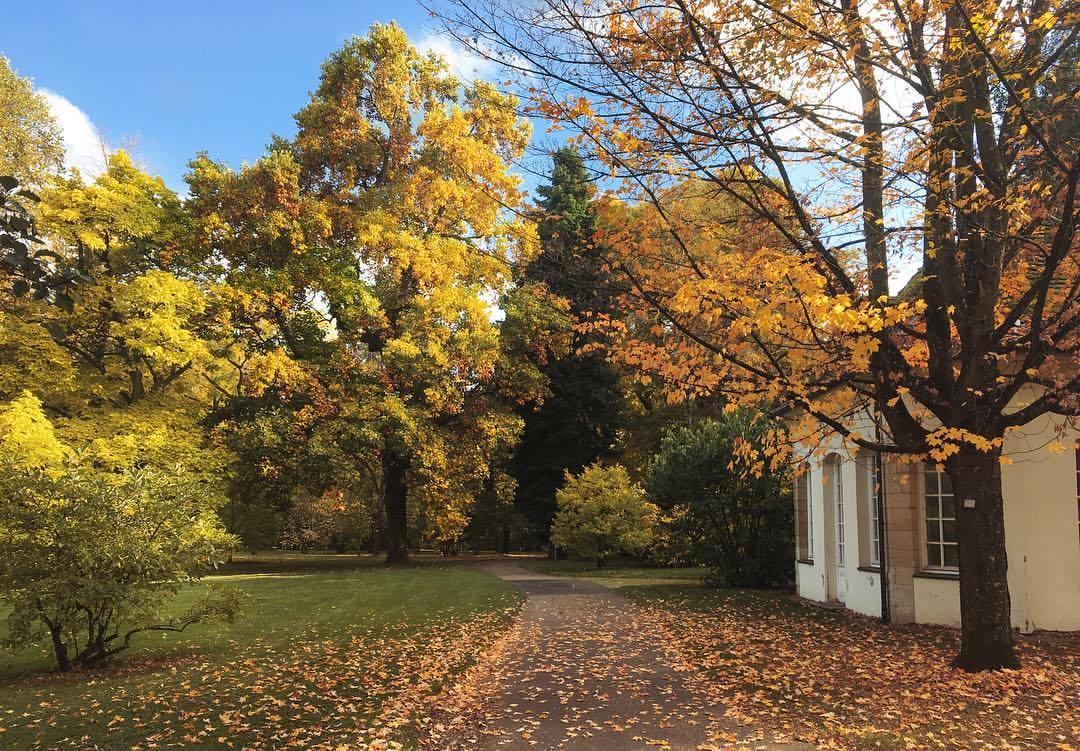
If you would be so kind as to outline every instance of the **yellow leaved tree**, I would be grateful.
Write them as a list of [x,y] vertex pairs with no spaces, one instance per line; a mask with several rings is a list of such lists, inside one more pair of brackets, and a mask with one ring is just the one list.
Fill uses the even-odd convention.
[[[630,291],[655,326],[634,357],[673,391],[726,391],[733,399],[781,405],[804,413],[803,432],[824,427],[860,447],[943,463],[959,496],[971,500],[958,519],[962,647],[955,663],[971,671],[1018,665],[1011,629],[1000,464],[1005,433],[1051,412],[1064,432],[1080,413],[1080,261],[1078,255],[1077,8],[1072,2],[965,0],[676,0],[585,3],[458,2],[444,14],[456,36],[517,73],[536,113],[571,131],[609,174],[637,221],[618,228],[610,242]],[[918,274],[902,295],[891,295],[890,281],[905,266]],[[857,433],[856,414],[870,413],[882,437]]]
[[[416,50],[396,25],[374,25],[367,36],[354,38],[324,63],[319,85],[296,118],[298,132],[293,140],[276,139],[263,160],[235,172],[203,156],[193,162],[190,176],[194,258],[243,293],[246,325],[264,334],[249,352],[271,345],[307,369],[310,388],[326,396],[317,403],[323,425],[348,432],[357,461],[376,469],[389,560],[406,559],[408,521],[423,517],[437,540],[452,540],[463,531],[470,501],[490,479],[490,459],[519,431],[519,420],[499,404],[497,371],[503,354],[493,303],[509,288],[512,264],[526,260],[536,247],[531,227],[508,211],[522,202],[517,179],[507,168],[528,142],[529,128],[516,114],[516,100],[482,81],[465,84],[453,77],[442,59]],[[263,394],[288,395],[298,390],[281,382]]]

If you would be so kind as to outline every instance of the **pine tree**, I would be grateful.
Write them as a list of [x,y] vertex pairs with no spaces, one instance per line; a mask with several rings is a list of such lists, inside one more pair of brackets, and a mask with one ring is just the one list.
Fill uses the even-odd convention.
[[[583,354],[578,351],[586,341],[584,334],[575,334],[570,353],[545,365],[550,394],[535,411],[524,410],[525,428],[511,468],[517,482],[516,503],[531,529],[545,541],[556,509],[555,493],[562,483],[566,471],[575,474],[592,463],[611,457],[622,420],[623,405],[618,372],[598,353]],[[550,184],[539,187],[541,216],[538,227],[542,253],[527,266],[524,275],[528,282],[545,284],[552,293],[568,300],[573,318],[579,320],[592,313],[609,313],[611,308],[612,280],[605,267],[602,250],[593,243],[597,220],[592,198],[595,192],[580,154],[571,147],[554,152]]]

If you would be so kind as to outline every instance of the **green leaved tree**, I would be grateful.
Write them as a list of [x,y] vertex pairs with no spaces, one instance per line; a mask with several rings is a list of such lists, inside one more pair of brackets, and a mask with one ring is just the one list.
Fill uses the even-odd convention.
[[638,554],[644,553],[654,541],[659,517],[659,509],[648,500],[642,487],[633,481],[625,469],[618,465],[609,467],[593,464],[577,475],[566,474],[565,484],[556,494],[558,508],[551,530],[551,542],[574,555],[595,560],[598,568],[602,567],[611,556],[619,553]]
[[749,409],[739,409],[689,426],[674,428],[663,438],[660,449],[649,464],[646,486],[651,498],[671,515],[671,531],[688,547],[692,561],[711,568],[714,582],[728,586],[766,586],[790,583],[793,573],[793,507],[786,473],[766,469],[756,475],[741,470],[738,450],[748,445],[761,453],[777,442],[772,425],[761,414]]
[[130,647],[135,636],[148,631],[182,631],[196,623],[217,619],[232,620],[240,604],[235,590],[211,589],[185,613],[167,617],[164,607],[178,591],[227,558],[236,540],[221,527],[217,514],[217,495],[208,493],[196,476],[176,466],[170,470],[130,465],[114,470],[103,470],[90,455],[79,454],[58,440],[36,397],[26,392],[0,410],[0,596],[8,607],[6,646],[20,648],[44,638],[51,644],[59,670],[94,665]]

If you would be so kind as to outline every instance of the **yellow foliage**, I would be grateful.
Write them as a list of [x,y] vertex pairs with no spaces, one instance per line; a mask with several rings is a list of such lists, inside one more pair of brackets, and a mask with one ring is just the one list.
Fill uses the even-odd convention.
[[43,468],[58,467],[71,453],[71,449],[58,439],[52,425],[43,412],[41,402],[27,390],[0,408],[0,460],[21,468]]

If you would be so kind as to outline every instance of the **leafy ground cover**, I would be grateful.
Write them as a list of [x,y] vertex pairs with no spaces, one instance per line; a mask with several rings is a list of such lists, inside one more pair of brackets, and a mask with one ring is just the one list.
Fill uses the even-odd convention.
[[[467,670],[510,624],[521,599],[509,585],[466,566],[432,562],[391,569],[373,566],[374,560],[355,556],[276,556],[237,559],[234,572],[210,579],[212,584],[231,583],[246,593],[244,616],[231,625],[195,628],[177,637],[144,640],[135,651],[102,670],[60,676],[49,672],[48,652],[38,648],[4,656],[0,669],[0,747],[105,749],[210,748],[382,748],[414,739],[418,725],[449,680]],[[198,594],[194,587],[174,605],[179,609]]]
[[[726,708],[726,719],[773,734],[773,740],[805,740],[828,749],[1061,749],[1075,749],[1080,732],[1080,634],[1038,634],[1019,638],[1023,670],[970,674],[948,667],[958,649],[959,633],[949,629],[920,626],[894,626],[801,605],[785,593],[668,586],[622,587],[621,592],[645,607],[671,638],[667,646],[678,654],[703,702]],[[719,749],[730,737],[721,729],[714,734]]]

